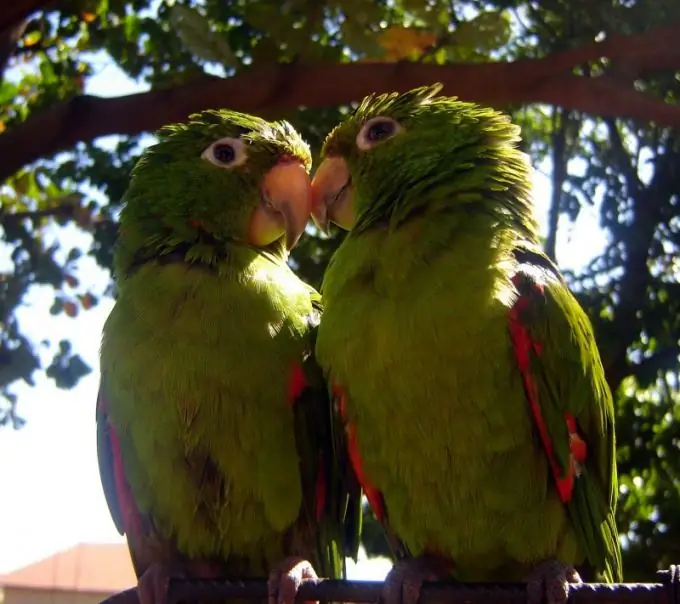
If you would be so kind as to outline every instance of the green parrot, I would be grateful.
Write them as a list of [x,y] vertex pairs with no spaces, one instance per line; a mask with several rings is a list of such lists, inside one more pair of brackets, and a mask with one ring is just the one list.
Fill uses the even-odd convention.
[[502,113],[439,95],[440,84],[400,94],[368,96],[351,116],[328,135],[313,182],[313,219],[324,230],[331,221],[349,232],[329,263],[321,288],[325,308],[316,343],[316,357],[327,378],[347,432],[350,458],[373,510],[396,546],[399,559],[388,576],[383,595],[388,602],[416,602],[423,580],[450,579],[461,581],[526,581],[530,602],[566,603],[569,583],[581,583],[581,575],[609,582],[621,580],[621,559],[615,516],[617,485],[613,404],[589,320],[551,261],[541,252],[531,196],[530,163],[516,147],[521,130]]
[[359,517],[350,506],[350,482],[337,472],[343,460],[335,459],[329,396],[313,357],[315,331],[322,310],[319,293],[299,279],[287,265],[288,254],[306,228],[311,204],[309,148],[292,126],[222,109],[192,115],[187,123],[166,126],[159,131],[160,142],[146,151],[133,170],[120,217],[120,230],[114,260],[119,297],[104,326],[101,350],[101,380],[96,412],[99,471],[110,512],[119,532],[126,535],[142,604],[163,604],[170,578],[269,578],[269,604],[292,604],[302,579],[316,577],[315,569],[332,578],[344,578],[344,554],[357,555],[344,520]]

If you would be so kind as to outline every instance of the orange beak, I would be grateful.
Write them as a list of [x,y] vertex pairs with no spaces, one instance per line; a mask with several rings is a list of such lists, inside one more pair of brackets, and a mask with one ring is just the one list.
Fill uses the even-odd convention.
[[262,204],[256,208],[252,215],[249,230],[249,242],[259,247],[268,245],[285,233],[285,243],[289,251],[295,247],[305,229],[311,210],[311,195],[310,178],[303,164],[299,160],[283,159],[267,172],[262,180],[261,189]]
[[351,202],[352,194],[350,174],[346,161],[341,157],[327,157],[320,165],[316,172],[311,184],[312,196],[312,207],[311,212],[313,220],[319,229],[327,234],[329,222],[333,222],[342,228],[347,230],[351,229],[354,223],[354,215]]

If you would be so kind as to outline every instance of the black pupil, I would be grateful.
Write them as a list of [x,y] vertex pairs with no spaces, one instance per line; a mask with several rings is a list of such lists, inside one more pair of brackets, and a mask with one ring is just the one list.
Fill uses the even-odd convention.
[[216,160],[222,163],[228,163],[234,160],[235,156],[235,152],[232,146],[225,144],[219,144],[214,147],[213,151],[213,155]]
[[369,129],[367,135],[369,140],[373,142],[380,140],[393,133],[394,129],[394,123],[387,121],[383,121],[373,124]]

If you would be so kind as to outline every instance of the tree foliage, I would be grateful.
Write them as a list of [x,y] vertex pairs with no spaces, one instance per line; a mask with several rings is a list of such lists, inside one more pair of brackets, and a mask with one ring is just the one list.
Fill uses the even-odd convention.
[[[292,120],[317,151],[324,136],[353,103],[369,92],[405,89],[438,80],[445,83],[447,92],[509,110],[524,129],[524,145],[537,164],[548,161],[554,179],[545,248],[555,257],[558,228],[594,204],[608,240],[604,253],[579,273],[567,275],[595,325],[609,382],[617,397],[619,460],[622,487],[619,520],[626,542],[626,579],[649,577],[657,563],[668,564],[680,555],[680,417],[678,368],[680,313],[677,254],[680,237],[680,122],[680,54],[676,42],[680,32],[680,4],[675,0],[540,0],[463,0],[261,0],[17,0],[0,15],[0,186],[0,422],[20,426],[12,387],[21,380],[31,384],[36,372],[45,371],[59,388],[73,388],[91,369],[67,341],[51,343],[52,361],[43,364],[35,343],[26,336],[16,313],[32,286],[47,286],[55,294],[51,314],[73,318],[98,303],[98,293],[79,281],[78,265],[85,254],[109,271],[119,205],[132,166],[155,127],[207,107],[222,106]],[[330,238],[308,235],[294,252],[292,263],[302,276],[318,287],[326,262],[342,236],[336,232]],[[104,57],[148,89],[138,94],[104,99],[85,94]],[[91,245],[84,250],[53,234],[66,225],[88,235]],[[364,541],[374,553],[385,545],[371,524]]]

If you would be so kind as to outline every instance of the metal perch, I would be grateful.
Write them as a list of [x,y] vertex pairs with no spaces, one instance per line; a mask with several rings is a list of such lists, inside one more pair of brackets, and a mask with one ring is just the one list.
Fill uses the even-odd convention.
[[[660,583],[585,584],[571,586],[569,592],[569,604],[680,604],[680,566],[673,566],[657,573]],[[418,604],[526,604],[526,584],[506,583],[466,583],[439,582],[424,584]],[[265,580],[171,580],[168,604],[197,601],[206,602],[215,602],[233,598],[262,600],[267,598],[267,585]],[[383,582],[349,581],[323,579],[316,581],[305,581],[299,591],[297,601],[325,601],[355,603],[374,603],[379,601]],[[139,604],[136,589],[132,588],[105,599],[101,604]]]

